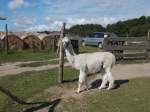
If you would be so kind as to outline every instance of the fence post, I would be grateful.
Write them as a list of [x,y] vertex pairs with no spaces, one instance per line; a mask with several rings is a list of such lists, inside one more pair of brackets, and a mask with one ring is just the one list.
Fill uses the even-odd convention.
[[109,40],[109,37],[105,37],[104,40],[103,44],[103,48],[106,52],[108,50],[109,42],[108,44]]
[[[59,61],[59,70],[58,79],[58,83],[62,83],[63,81],[63,77],[64,73],[63,75],[64,69],[64,51],[62,42],[60,42],[60,48]],[[64,38],[65,34],[65,25],[67,24],[63,23],[62,30],[61,28],[60,40]]]
[[9,45],[8,40],[8,32],[7,23],[5,26],[6,37],[5,38],[5,49],[7,55],[8,53],[9,46],[8,43]]
[[146,44],[148,44],[147,49],[147,59],[149,59],[149,55],[150,47],[150,29],[148,29],[147,40],[148,43]]

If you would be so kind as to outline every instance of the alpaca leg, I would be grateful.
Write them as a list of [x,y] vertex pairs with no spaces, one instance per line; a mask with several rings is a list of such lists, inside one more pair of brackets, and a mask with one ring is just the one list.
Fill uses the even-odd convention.
[[107,89],[108,90],[112,89],[114,85],[114,79],[110,70],[110,68],[106,69],[106,70],[108,77],[109,85]]
[[103,77],[101,87],[100,85],[99,89],[103,89],[106,88],[106,85],[108,81],[108,76],[106,72]]
[[88,83],[87,79],[85,80],[86,90],[88,90]]
[[77,93],[80,93],[81,87],[81,85],[84,84],[82,83],[86,81],[86,73],[82,71],[80,71],[79,80],[78,86]]
[[80,93],[82,83],[80,82],[78,82],[78,86],[77,93]]

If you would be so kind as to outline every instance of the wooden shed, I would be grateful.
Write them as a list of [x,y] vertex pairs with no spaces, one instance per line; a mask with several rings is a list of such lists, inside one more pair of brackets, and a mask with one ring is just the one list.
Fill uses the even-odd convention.
[[43,49],[49,49],[53,51],[56,51],[57,47],[57,45],[60,35],[58,34],[50,34],[46,36],[45,36],[42,41],[43,47]]
[[42,49],[42,43],[40,39],[39,40],[38,36],[34,35],[28,35],[23,38],[24,46],[25,49],[31,49],[29,48],[34,49]]
[[[11,49],[19,50],[23,49],[23,42],[21,38],[14,34],[9,34],[8,37],[8,45],[9,49],[10,49],[13,50]],[[5,44],[6,35],[4,35],[2,39],[2,45],[3,43],[2,47],[4,48]]]

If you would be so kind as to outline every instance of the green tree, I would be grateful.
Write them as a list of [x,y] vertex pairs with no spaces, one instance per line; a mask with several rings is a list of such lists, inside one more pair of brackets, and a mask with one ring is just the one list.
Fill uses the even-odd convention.
[[117,34],[119,36],[126,36],[127,32],[129,35],[130,36],[146,36],[147,34],[148,29],[150,29],[150,18],[149,16],[145,17],[147,16],[141,16],[141,17],[128,20],[124,21],[120,21],[116,23],[107,25],[107,31],[109,32],[113,32]]
[[82,37],[86,36],[94,32],[103,32],[107,30],[101,25],[97,24],[85,24],[83,25],[75,25],[68,29],[67,32],[73,35],[78,35]]

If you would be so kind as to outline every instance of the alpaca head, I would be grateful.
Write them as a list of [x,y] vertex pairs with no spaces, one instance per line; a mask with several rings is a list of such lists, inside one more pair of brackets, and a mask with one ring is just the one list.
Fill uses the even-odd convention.
[[62,40],[63,45],[65,49],[67,49],[72,46],[70,46],[71,44],[71,42],[69,38],[68,37],[64,37]]

